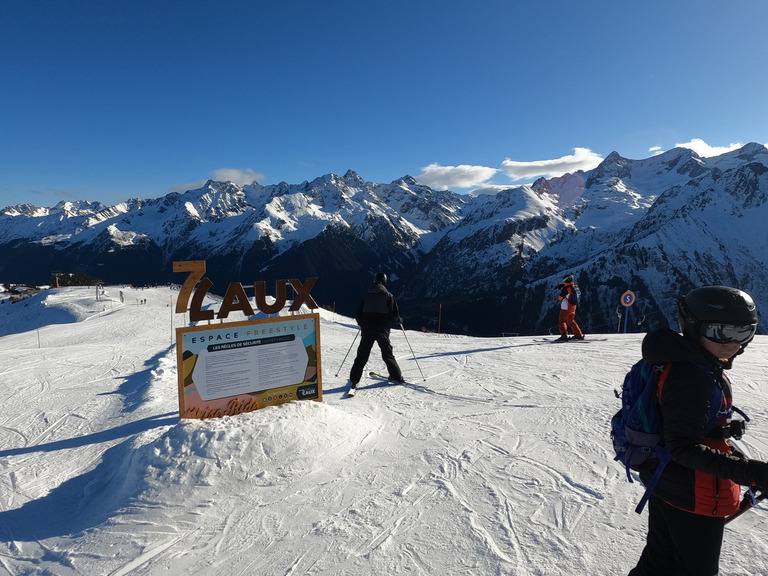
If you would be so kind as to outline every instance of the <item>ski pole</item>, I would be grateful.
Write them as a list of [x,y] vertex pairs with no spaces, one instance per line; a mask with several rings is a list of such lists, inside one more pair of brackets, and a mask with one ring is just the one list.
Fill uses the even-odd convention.
[[409,341],[406,333],[402,323],[400,323],[400,326],[403,333],[407,342],[415,362],[416,362],[417,367],[418,367],[424,381],[426,381],[426,379],[418,363],[417,359]]
[[761,491],[759,495],[751,497],[748,491],[743,498],[738,510],[733,514],[725,519],[725,525],[734,520],[742,514],[747,511],[753,507],[758,503],[765,499],[766,494]]
[[360,333],[360,329],[358,329],[352,342],[344,358],[335,375],[336,376],[338,376],[340,371],[344,364],[356,340]]

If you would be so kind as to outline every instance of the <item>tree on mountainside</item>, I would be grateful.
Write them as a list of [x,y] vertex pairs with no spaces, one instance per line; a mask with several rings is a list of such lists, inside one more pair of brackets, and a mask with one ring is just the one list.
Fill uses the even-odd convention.
[[68,273],[56,272],[51,274],[50,283],[53,286],[85,286],[104,285],[104,280],[82,273]]

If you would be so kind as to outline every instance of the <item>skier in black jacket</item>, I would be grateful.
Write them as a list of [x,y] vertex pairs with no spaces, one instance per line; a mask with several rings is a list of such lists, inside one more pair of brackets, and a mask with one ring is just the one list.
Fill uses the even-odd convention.
[[[741,485],[768,489],[768,464],[747,459],[730,445],[729,438],[740,438],[744,428],[742,420],[732,420],[732,386],[724,371],[730,368],[735,357],[743,352],[757,331],[757,310],[751,297],[741,290],[722,286],[707,286],[688,292],[678,303],[680,334],[669,329],[663,329],[647,334],[642,343],[643,359],[654,364],[672,364],[669,373],[658,393],[663,425],[663,442],[671,458],[650,498],[647,541],[639,561],[629,576],[649,576],[680,575],[713,576],[718,574],[725,519],[739,508]],[[710,431],[710,405],[714,397],[714,386],[719,386],[723,393],[717,419]],[[652,462],[639,473],[646,486],[656,470],[656,462]]]
[[382,358],[387,368],[390,381],[403,382],[402,373],[393,353],[393,349],[389,339],[391,323],[402,323],[395,297],[386,289],[387,279],[386,274],[380,272],[375,275],[373,284],[369,287],[358,307],[356,314],[356,320],[361,330],[361,340],[357,350],[357,354],[350,372],[350,385],[354,390],[361,378],[363,370],[369,358],[373,344],[377,343],[381,351]]

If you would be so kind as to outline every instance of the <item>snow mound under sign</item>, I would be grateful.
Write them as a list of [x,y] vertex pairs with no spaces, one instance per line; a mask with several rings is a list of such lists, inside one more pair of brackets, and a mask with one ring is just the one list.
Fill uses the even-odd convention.
[[357,444],[349,442],[350,437],[363,438],[371,431],[373,424],[326,404],[309,401],[298,401],[236,416],[201,420],[183,420],[165,432],[158,438],[135,451],[123,476],[146,484],[140,491],[164,490],[172,483],[184,490],[197,486],[214,486],[219,482],[229,483],[240,480],[252,487],[276,486],[289,483],[299,478],[305,478],[316,470],[324,468],[329,458],[337,459],[356,448]]

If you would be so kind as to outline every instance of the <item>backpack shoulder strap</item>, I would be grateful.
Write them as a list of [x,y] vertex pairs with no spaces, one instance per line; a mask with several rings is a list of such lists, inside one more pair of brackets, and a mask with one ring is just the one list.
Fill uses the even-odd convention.
[[658,465],[651,479],[646,486],[643,496],[634,510],[639,514],[641,514],[651,494],[660,480],[662,473],[664,469],[671,459],[666,449],[662,446],[658,446],[654,448],[658,459]]
[[[639,514],[642,512],[651,494],[660,480],[663,472],[670,459],[669,454],[664,446],[658,445],[654,447],[654,451],[658,459],[658,465],[651,479],[645,487],[645,491],[635,510]],[[660,403],[663,391],[663,388],[671,368],[671,364],[667,364],[662,366],[654,366],[653,370],[661,370],[656,379],[656,402]]]
[[671,369],[672,364],[670,363],[665,365],[661,368],[661,372],[658,377],[656,383],[656,390],[658,402],[660,402],[662,398],[663,390],[664,385]]

